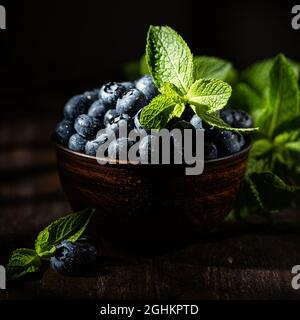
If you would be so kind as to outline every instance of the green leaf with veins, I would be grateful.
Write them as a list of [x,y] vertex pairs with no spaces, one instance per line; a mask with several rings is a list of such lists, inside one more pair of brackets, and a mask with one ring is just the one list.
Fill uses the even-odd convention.
[[8,280],[14,280],[23,276],[27,274],[32,273],[39,271],[39,270],[41,266],[41,260],[40,258],[34,250],[23,248],[14,251],[6,267],[7,276]]
[[297,188],[286,183],[278,176],[272,172],[268,171],[263,172],[250,174],[250,187],[260,207],[262,207],[266,210],[271,211],[277,211],[287,206],[290,202],[293,197],[295,192]]
[[165,82],[173,83],[184,95],[188,91],[193,82],[193,56],[188,46],[179,34],[171,28],[167,26],[150,26],[147,37],[146,56],[148,67],[156,85],[160,89]]
[[206,109],[205,111],[202,106],[192,106],[192,108],[199,117],[201,118],[210,125],[218,128],[230,131],[239,132],[250,132],[258,130],[258,128],[234,128],[230,126],[226,123],[217,115],[213,113],[208,113]]
[[140,75],[150,74],[150,72],[147,64],[146,57],[144,54],[140,59],[139,63],[139,67]]
[[274,132],[279,125],[292,118],[300,114],[299,106],[298,91],[298,83],[293,69],[286,59],[283,55],[279,55],[275,60],[272,68],[270,72],[270,79],[271,83],[270,88],[270,106],[272,106],[268,113],[269,117],[267,122],[265,123],[268,124],[268,136],[272,137]]
[[217,79],[225,81],[229,83],[236,83],[237,71],[233,67],[231,63],[222,59],[216,57],[202,56],[195,56],[194,59],[194,80],[201,79]]
[[85,230],[95,210],[87,209],[77,213],[71,214],[67,216],[61,218],[55,221],[39,233],[35,243],[35,247],[37,254],[41,257],[46,257],[52,255],[56,250],[56,245],[60,243],[61,241],[66,240],[73,242],[77,241],[81,236]]
[[188,102],[193,105],[199,107],[204,106],[208,112],[214,112],[221,109],[226,105],[231,94],[232,90],[230,85],[220,80],[214,79],[201,79],[194,82],[194,83],[189,90],[186,97]]
[[183,112],[182,107],[183,106],[180,100],[177,95],[167,94],[161,94],[154,98],[147,107],[145,107],[142,111],[140,119],[141,124],[144,128],[151,129],[155,129],[159,130],[165,126],[172,117]]
[[270,138],[274,137],[275,133],[281,125],[288,122],[300,114],[299,102],[299,91],[295,69],[294,65],[286,58],[280,54],[276,58],[263,61],[252,66],[245,70],[241,75],[241,82],[235,88],[229,104],[235,108],[245,109],[252,115],[255,125],[260,127],[261,133]]

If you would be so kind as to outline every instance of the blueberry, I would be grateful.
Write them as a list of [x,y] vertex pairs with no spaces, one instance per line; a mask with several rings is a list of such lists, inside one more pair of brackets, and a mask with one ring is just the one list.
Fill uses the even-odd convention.
[[135,143],[134,141],[124,137],[117,139],[112,141],[109,146],[108,149],[108,156],[113,159],[116,159],[127,160],[127,157],[128,151],[133,144]]
[[78,134],[73,134],[70,138],[68,144],[69,149],[78,152],[84,152],[85,150],[85,146],[87,142],[87,140]]
[[225,109],[221,110],[220,115],[224,122],[235,128],[251,128],[253,125],[252,119],[245,111],[229,109]]
[[145,96],[142,92],[137,89],[129,89],[117,100],[116,107],[116,111],[121,114],[121,113],[125,113],[131,115],[129,116],[134,116],[139,110],[145,106],[146,106],[147,102]]
[[83,115],[78,116],[75,121],[74,127],[77,133],[81,135],[83,137],[87,139],[93,138],[96,134],[97,132],[100,128],[100,123],[99,119],[95,118],[93,118],[85,114],[81,114]]
[[215,144],[209,142],[205,142],[204,147],[204,154],[205,160],[207,160],[216,159],[218,156],[218,152],[217,148]]
[[134,123],[135,127],[140,134],[142,135],[146,135],[151,133],[151,129],[145,129],[140,123],[140,117],[142,110],[141,108],[134,117]]
[[203,122],[203,127],[205,131],[204,132],[204,137],[205,141],[214,142],[214,141],[218,136],[220,132],[220,130],[219,129],[209,125],[207,123]]
[[[157,153],[159,153],[159,145],[160,147],[159,141],[159,137],[154,135],[148,135],[145,137],[140,141],[139,148],[140,159],[142,163],[150,163],[151,159],[152,156],[152,158],[154,157],[158,159]],[[153,155],[156,153],[156,156]]]
[[125,87],[126,90],[133,89],[135,88],[135,84],[132,82],[121,82],[120,84]]
[[103,119],[103,123],[105,127],[106,126],[112,123],[115,118],[119,115],[117,111],[114,109],[109,109],[105,114]]
[[74,132],[73,123],[67,120],[64,120],[57,124],[55,131],[56,137],[58,141],[59,142],[64,145],[67,145],[69,139]]
[[85,92],[84,94],[91,102],[95,102],[97,99],[98,101],[99,91],[101,89],[97,88],[96,89],[90,90]]
[[141,91],[145,96],[148,102],[158,95],[158,91],[155,86],[151,75],[146,75],[141,78],[137,80],[135,84],[137,89]]
[[73,243],[68,241],[64,241],[55,248],[57,249],[54,255],[50,259],[50,267],[54,270],[63,274],[68,274],[72,275],[76,274],[81,271],[90,264],[96,260],[97,255],[97,251],[94,245],[83,241]]
[[233,114],[234,121],[232,126],[236,128],[250,128],[253,126],[253,122],[251,117],[244,111],[235,110]]
[[184,110],[184,111],[181,117],[184,120],[190,122],[190,121],[195,113],[194,112],[192,109],[193,108],[187,107]]
[[113,134],[117,136],[119,136],[120,129],[121,130],[127,130],[127,135],[129,132],[129,131],[133,129],[133,119],[127,114],[119,114],[118,116],[114,118],[110,124],[106,127],[106,133],[109,135]]
[[177,117],[171,119],[167,125],[167,129],[172,130],[176,128],[177,129],[183,130],[186,129],[195,129],[193,125],[191,123],[181,119]]
[[98,136],[93,140],[87,141],[86,145],[85,146],[85,152],[87,155],[96,156],[97,152],[97,151],[101,145],[103,145],[108,139],[108,135],[106,134],[102,134]]
[[221,155],[228,155],[233,154],[240,151],[243,147],[245,144],[245,140],[242,134],[235,132],[227,131],[223,130],[222,132],[221,130],[218,136],[215,140],[215,144],[220,152]]
[[191,119],[190,122],[194,127],[196,129],[203,129],[202,120],[198,115],[194,114]]
[[82,114],[86,113],[91,104],[91,101],[87,96],[83,95],[77,95],[70,99],[66,104],[64,108],[64,118],[67,120],[73,121],[81,114]]
[[98,118],[102,120],[105,114],[107,109],[101,100],[96,100],[90,107],[88,111],[88,116]]
[[233,110],[229,109],[222,109],[220,112],[220,116],[224,122],[231,126],[232,126],[234,121],[233,114]]
[[110,82],[102,86],[99,92],[99,99],[103,101],[103,102],[107,107],[108,108],[114,108],[118,98],[124,93],[126,89],[125,88],[122,84],[115,82]]

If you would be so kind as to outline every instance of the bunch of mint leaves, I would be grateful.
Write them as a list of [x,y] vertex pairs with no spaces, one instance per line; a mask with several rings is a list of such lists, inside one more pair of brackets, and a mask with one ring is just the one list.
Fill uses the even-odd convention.
[[[204,67],[203,58],[199,57],[194,58],[189,48],[186,43],[178,33],[168,26],[150,26],[147,37],[146,53],[145,57],[146,61],[147,69],[149,71],[160,94],[151,101],[142,111],[140,119],[141,125],[148,129],[155,129],[159,130],[165,127],[172,118],[181,116],[186,108],[190,108],[208,124],[215,127],[232,131],[244,131],[244,132],[256,130],[258,128],[243,129],[245,128],[232,128],[221,119],[217,112],[227,104],[232,92],[231,86],[223,80],[217,79],[207,77],[210,66]],[[215,69],[215,75],[222,75],[227,72],[225,66]]]
[[[277,55],[279,56],[256,63],[239,73],[230,62],[217,57],[203,56],[197,56],[193,57],[194,70],[193,75],[194,80],[201,79],[217,79],[229,83],[232,88],[232,93],[226,106],[235,109],[244,110],[252,116],[255,126],[261,128],[253,137],[253,145],[249,158],[247,171],[243,188],[239,195],[238,202],[231,218],[243,218],[252,213],[262,213],[270,217],[270,213],[277,212],[286,207],[299,206],[300,164],[300,92],[299,86],[300,72],[300,64],[287,58],[282,54]],[[133,79],[145,74],[152,74],[155,80],[157,71],[164,62],[160,62],[160,53],[153,50],[150,41],[154,33],[159,32],[160,27],[151,27],[148,34],[147,48],[146,53],[138,62],[132,62],[126,66],[126,72]],[[170,37],[165,37],[162,43],[167,43],[168,39],[174,44],[173,52],[179,44]],[[187,48],[186,54],[182,54],[181,61],[191,60],[190,52]],[[151,56],[156,53],[159,57],[152,60]],[[156,82],[159,88],[161,82],[159,78]],[[180,114],[181,111],[177,105],[176,111]],[[168,82],[164,75],[160,78]],[[178,86],[176,79],[172,83]]]
[[42,231],[38,235],[35,242],[35,249],[22,248],[14,250],[6,268],[8,280],[14,280],[30,273],[34,273],[39,271],[42,265],[43,260],[48,260],[56,251],[56,246],[64,240],[75,242],[82,236],[86,229],[94,212],[94,209],[86,209],[76,213],[70,214],[55,221],[48,226]]
[[268,216],[281,209],[297,205],[297,199],[299,195],[300,155],[300,90],[299,85],[300,65],[280,54],[273,58],[259,62],[242,71],[236,85],[233,89],[233,93],[229,103],[231,107],[247,111],[253,118],[255,125],[260,127],[260,132],[256,134],[250,154],[246,176],[246,183],[240,195],[235,213],[237,217],[244,217],[250,213],[263,212]]

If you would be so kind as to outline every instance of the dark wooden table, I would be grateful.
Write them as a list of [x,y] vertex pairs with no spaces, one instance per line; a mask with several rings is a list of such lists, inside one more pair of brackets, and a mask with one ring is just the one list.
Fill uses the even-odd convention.
[[[43,273],[29,279],[8,284],[8,290],[0,292],[0,299],[57,298],[139,299],[157,298],[192,299],[300,299],[300,291],[293,290],[291,286],[291,267],[300,263],[300,229],[295,226],[287,228],[260,224],[232,225],[225,224],[221,229],[208,237],[199,239],[184,247],[154,256],[120,254],[103,247],[102,257],[97,259],[93,272],[83,277],[64,277],[46,268]],[[0,129],[0,263],[5,265],[9,256],[14,248],[32,246],[36,234],[51,221],[70,211],[68,203],[61,190],[56,170],[54,151],[49,140],[57,118],[45,116],[37,118],[26,118],[12,122],[2,122]],[[293,215],[300,215],[296,210]]]

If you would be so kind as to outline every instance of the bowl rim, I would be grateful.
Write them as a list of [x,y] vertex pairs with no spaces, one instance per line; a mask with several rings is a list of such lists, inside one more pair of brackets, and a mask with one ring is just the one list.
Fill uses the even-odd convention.
[[[210,165],[216,165],[228,162],[230,160],[234,160],[238,158],[242,158],[244,156],[248,154],[252,146],[252,141],[251,136],[245,136],[246,143],[242,150],[236,153],[226,156],[214,159],[208,160],[204,160],[204,163]],[[100,165],[97,160],[97,157],[74,151],[69,149],[65,146],[56,141],[54,132],[51,137],[52,142],[56,147],[58,149],[70,155],[75,157],[84,159],[91,162],[91,161],[96,162]],[[109,162],[103,165],[122,165],[145,166],[149,166],[149,164],[136,163],[122,160],[123,161],[113,159],[109,159]],[[179,166],[183,165],[188,166],[187,164],[178,164]]]

